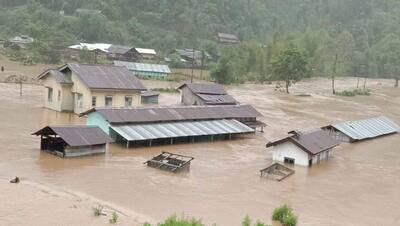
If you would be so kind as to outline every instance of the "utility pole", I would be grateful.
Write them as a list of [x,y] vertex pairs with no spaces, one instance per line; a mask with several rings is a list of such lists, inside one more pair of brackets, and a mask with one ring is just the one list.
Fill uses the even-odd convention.
[[194,68],[195,54],[195,50],[193,46],[192,51],[192,64],[191,79],[191,83],[193,83],[194,72]]
[[22,96],[22,76],[21,74],[19,79],[20,91],[20,96]]

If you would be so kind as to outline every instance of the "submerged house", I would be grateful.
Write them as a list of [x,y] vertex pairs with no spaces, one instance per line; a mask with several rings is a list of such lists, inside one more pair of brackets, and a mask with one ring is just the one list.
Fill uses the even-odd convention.
[[137,106],[141,104],[141,92],[146,90],[142,83],[128,70],[124,67],[109,66],[101,65],[92,65],[69,63],[57,69],[52,70],[48,70],[39,75],[38,79],[42,81],[44,86],[44,107],[58,111],[74,112],[78,114],[88,110],[94,107],[126,107]]
[[355,142],[363,140],[376,138],[381,136],[393,134],[400,132],[400,126],[385,116],[378,117],[366,119],[355,121],[351,121],[334,124],[323,127],[321,128],[325,131],[333,138],[339,141],[344,142]]
[[41,137],[40,149],[62,157],[73,157],[86,155],[101,154],[106,152],[107,144],[114,141],[98,127],[92,126],[47,126],[31,135],[36,135]]
[[133,72],[136,76],[141,77],[164,79],[168,77],[171,73],[171,72],[170,68],[166,65],[155,64],[139,63],[134,62],[118,61],[114,61],[114,65],[117,66],[122,66]]
[[180,57],[181,58],[181,62],[185,64],[186,67],[193,67],[191,66],[197,67],[201,67],[205,65],[207,61],[213,60],[210,54],[204,51],[197,50],[193,49],[189,49],[185,48],[187,49],[175,49],[171,54],[177,53]]
[[223,86],[219,84],[192,83],[187,83],[189,84],[184,84],[177,88],[181,91],[181,103],[185,105],[235,105],[239,103],[224,90]]
[[322,130],[317,130],[310,132],[304,133],[296,131],[289,132],[290,136],[284,138],[273,142],[269,142],[266,146],[267,148],[272,147],[273,157],[273,161],[275,161],[304,166],[311,166],[318,163],[323,160],[327,159],[333,155],[333,148],[339,145],[339,142],[332,138]]
[[147,60],[153,60],[157,58],[157,53],[154,49],[144,48],[135,48],[136,52],[137,52],[141,55],[142,59]]
[[262,115],[250,105],[237,105],[233,106],[189,106],[167,107],[127,108],[94,108],[80,115],[87,115],[87,124],[98,126],[105,132],[118,142],[125,143],[127,147],[138,145],[141,146],[145,145],[150,146],[157,144],[170,144],[183,142],[210,141],[220,139],[230,139],[237,135],[251,133],[255,133],[255,129],[247,125],[248,122],[254,122]]
[[217,33],[217,39],[219,43],[230,44],[236,44],[240,42],[240,40],[237,36],[233,34],[222,33],[218,32],[220,33]]

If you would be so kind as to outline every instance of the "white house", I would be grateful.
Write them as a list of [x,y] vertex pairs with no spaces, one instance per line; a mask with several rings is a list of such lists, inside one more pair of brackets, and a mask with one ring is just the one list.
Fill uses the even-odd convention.
[[339,145],[338,141],[332,138],[325,132],[321,130],[318,130],[306,133],[303,133],[295,131],[289,132],[291,135],[283,139],[268,143],[266,146],[267,148],[272,147],[273,157],[273,161],[275,161],[293,164],[304,166],[311,166],[318,163],[323,160],[327,159],[333,155],[333,148]]

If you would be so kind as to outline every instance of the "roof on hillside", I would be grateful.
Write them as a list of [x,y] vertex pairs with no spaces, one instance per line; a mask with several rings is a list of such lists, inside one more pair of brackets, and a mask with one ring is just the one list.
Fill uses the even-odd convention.
[[310,154],[315,155],[330,149],[339,145],[339,141],[335,140],[322,130],[317,130],[305,133],[297,132],[289,132],[293,134],[287,137],[267,144],[267,147],[275,146],[286,142],[290,142],[301,148],[301,149]]
[[[203,51],[198,50],[194,50],[194,52],[193,53],[193,49],[178,49],[174,50],[182,57],[185,57],[191,59],[201,59],[203,55]],[[204,51],[204,58],[212,59],[211,55]]]
[[68,68],[76,74],[83,82],[88,88],[93,89],[104,89],[127,90],[147,90],[137,77],[132,74],[129,70],[124,67],[120,67],[107,65],[92,65],[82,64],[70,63],[60,68],[60,72]]
[[220,33],[217,33],[218,38],[223,39],[228,39],[238,42],[239,40],[239,38],[235,35],[234,34],[222,33],[218,32]]
[[249,118],[255,118],[263,115],[249,105],[224,105],[222,106],[188,106],[166,107],[152,107],[130,108],[95,108],[81,114],[81,116],[86,115],[93,112],[97,112],[105,118],[109,123],[136,123],[153,122],[174,121],[197,120],[226,119]]
[[166,65],[155,64],[139,63],[123,61],[114,61],[114,65],[117,66],[123,66],[132,71],[151,72],[163,73],[170,74],[171,72],[170,68]]
[[107,53],[109,48],[113,45],[112,44],[102,43],[80,43],[78,44],[69,46],[68,48],[73,49],[81,50],[86,49],[90,51],[96,50],[100,50]]
[[73,125],[75,126],[47,126],[36,132],[31,135],[57,135],[67,143],[70,147],[85,146],[103,144],[113,142],[113,140],[97,126],[79,126]]
[[182,85],[177,88],[180,89],[186,86],[194,93],[199,94],[211,94],[218,95],[227,94],[222,85],[213,83],[186,83]]
[[395,123],[388,118],[383,116],[372,118],[355,121],[350,121],[329,125],[345,134],[354,140],[361,140],[365,139],[372,138],[388,134],[396,133],[400,132],[400,126]]

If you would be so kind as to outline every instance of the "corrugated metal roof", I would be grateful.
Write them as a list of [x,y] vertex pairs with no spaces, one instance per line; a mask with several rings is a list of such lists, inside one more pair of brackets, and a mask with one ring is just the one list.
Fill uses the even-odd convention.
[[100,50],[107,53],[109,48],[113,45],[112,44],[102,43],[80,43],[76,45],[72,45],[67,48],[80,50],[85,49],[86,49],[90,51],[96,50]]
[[254,132],[253,129],[233,119],[229,120],[221,120],[197,121],[178,122],[162,123],[157,123],[134,125],[130,125],[112,126],[111,128],[127,140],[132,141],[147,140],[151,140],[165,138],[169,138],[186,137],[210,135],[228,134],[249,133]]
[[56,81],[61,84],[73,84],[71,77],[64,74],[57,70],[50,69],[45,71],[36,78],[41,79],[42,79],[48,76],[49,75],[53,76]]
[[197,94],[197,96],[198,96],[205,101],[206,101],[207,104],[236,104],[237,102],[232,96],[225,94],[227,95],[215,95],[201,94]]
[[211,106],[189,106],[167,107],[133,108],[95,108],[81,114],[83,115],[88,114],[94,111],[98,112],[101,115],[110,123],[135,123],[152,122],[175,121],[200,120],[223,119],[253,118],[263,116],[255,109],[249,105],[233,105]]
[[68,68],[72,71],[79,76],[79,77],[85,84],[88,88],[93,89],[105,89],[128,90],[146,90],[146,89],[137,77],[124,67],[111,66],[107,65],[91,65],[70,63],[64,67],[59,70],[62,71],[66,68]]
[[180,89],[186,86],[194,93],[201,94],[216,94],[218,95],[227,94],[222,85],[213,83],[186,83],[177,88]]
[[360,140],[377,137],[378,136],[394,133],[400,132],[400,126],[395,123],[388,118],[383,116],[379,117],[373,118],[355,121],[350,121],[331,125],[331,126],[345,134],[351,138],[355,140]]
[[156,51],[154,49],[140,48],[135,48],[137,52],[139,52],[141,54],[147,54],[156,55]]
[[310,154],[315,155],[326,150],[328,150],[341,144],[336,140],[330,137],[327,133],[322,130],[317,130],[311,132],[303,133],[297,132],[294,134],[283,139],[273,142],[267,143],[267,147],[275,146],[285,142],[291,142]]
[[[203,52],[199,50],[194,50],[194,54],[193,52],[193,49],[178,49],[174,50],[182,57],[185,57],[189,59],[201,59],[203,55]],[[211,59],[211,55],[206,52],[204,52],[204,58],[206,58]],[[194,58],[193,56],[194,55]]]
[[113,142],[113,140],[97,126],[48,126],[32,134],[34,135],[57,135],[65,141],[68,145],[72,147],[93,145],[102,144]]
[[107,49],[108,53],[119,54],[124,54],[132,49],[133,49],[133,47],[117,45],[112,45]]
[[140,63],[121,61],[114,61],[114,65],[117,66],[121,66],[125,67],[129,70],[134,71],[149,72],[153,72],[170,74],[171,72],[170,68],[166,65],[152,64]]

